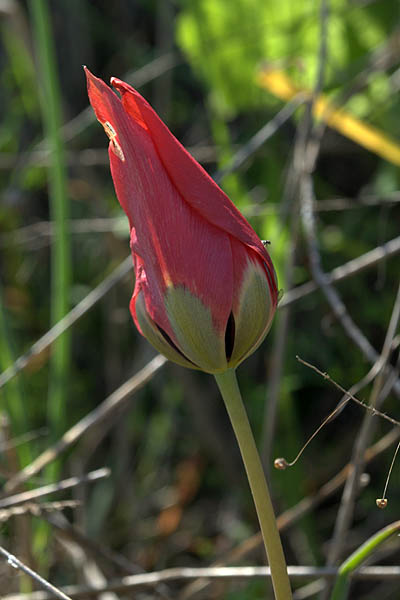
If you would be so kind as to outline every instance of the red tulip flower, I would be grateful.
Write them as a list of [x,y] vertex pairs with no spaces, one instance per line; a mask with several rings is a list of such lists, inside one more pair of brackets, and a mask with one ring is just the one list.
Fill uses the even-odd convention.
[[224,193],[176,139],[142,96],[129,85],[116,78],[111,78],[111,85],[120,93],[121,99],[101,80],[86,70],[89,98],[97,117],[110,140],[109,153],[112,175],[118,199],[129,219],[131,247],[137,281],[129,308],[139,330],[157,350],[180,365],[213,373],[227,408],[241,451],[259,519],[269,563],[276,600],[290,600],[292,596],[283,552],[268,488],[236,380],[235,367],[257,348],[269,330],[277,304],[277,283],[273,265],[264,246],[248,223]]
[[89,98],[97,117],[109,138],[109,155],[113,180],[118,199],[129,219],[131,247],[135,267],[136,281],[130,309],[137,327],[156,349],[178,364],[212,373],[220,373],[235,367],[257,348],[269,330],[277,304],[277,281],[271,260],[264,246],[252,228],[225,194],[171,133],[144,98],[133,88],[117,78],[111,78],[111,85],[120,93],[121,99],[102,81],[86,70]]

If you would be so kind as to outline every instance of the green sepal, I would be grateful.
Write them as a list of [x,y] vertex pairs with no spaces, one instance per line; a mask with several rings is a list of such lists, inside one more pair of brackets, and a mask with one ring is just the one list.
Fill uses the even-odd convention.
[[182,355],[165,339],[156,325],[147,312],[143,292],[139,292],[135,303],[136,315],[142,333],[153,346],[153,347],[170,360],[184,367],[195,369],[200,369],[197,366],[188,360]]
[[228,367],[225,352],[225,333],[219,334],[214,325],[210,309],[205,306],[199,298],[195,296],[186,288],[182,286],[170,286],[165,293],[165,305],[168,318],[180,351],[204,371],[211,373],[219,373],[225,371]]
[[235,338],[233,350],[229,363],[229,368],[235,368],[248,356],[253,353],[262,342],[268,332],[271,325],[274,313],[269,286],[266,275],[263,271],[261,266],[249,260],[248,267],[242,282],[239,296],[238,311],[234,311],[235,329]]

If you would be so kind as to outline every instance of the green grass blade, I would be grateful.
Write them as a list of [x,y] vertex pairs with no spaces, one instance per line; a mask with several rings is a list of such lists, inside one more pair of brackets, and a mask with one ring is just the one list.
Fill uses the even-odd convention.
[[[65,315],[69,306],[68,298],[71,279],[71,262],[69,238],[67,228],[68,210],[67,177],[65,166],[63,141],[59,130],[62,124],[61,113],[61,96],[56,64],[56,56],[51,27],[47,0],[30,0],[29,7],[32,18],[32,24],[42,88],[41,106],[43,122],[52,159],[48,170],[50,211],[56,232],[52,249],[51,280],[51,324],[55,323]],[[48,420],[53,438],[57,437],[65,427],[66,403],[70,362],[70,335],[66,331],[54,344],[50,364],[48,403]],[[56,464],[52,469],[53,475],[57,469]]]
[[[10,381],[7,387],[0,391],[0,406],[1,412],[4,408],[7,415],[10,420],[12,435],[17,436],[29,430],[27,415],[26,401],[24,403],[23,392],[21,382],[21,376],[13,381]],[[14,362],[11,333],[7,321],[7,315],[3,300],[3,291],[0,283],[0,370],[5,370],[8,366]],[[21,468],[27,465],[32,459],[28,443],[24,443],[16,448],[16,450]]]
[[400,530],[400,521],[396,521],[379,531],[370,538],[346,559],[339,568],[338,574],[333,591],[332,592],[331,600],[347,600],[350,586],[350,574],[364,561],[388,538]]

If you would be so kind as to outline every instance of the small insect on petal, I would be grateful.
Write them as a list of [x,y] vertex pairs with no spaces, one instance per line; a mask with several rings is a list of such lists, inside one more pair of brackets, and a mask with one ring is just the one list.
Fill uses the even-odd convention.
[[120,160],[124,162],[125,158],[121,147],[117,141],[117,134],[114,129],[112,125],[107,121],[102,123],[104,130],[106,134],[110,140],[112,145],[111,148],[114,153]]

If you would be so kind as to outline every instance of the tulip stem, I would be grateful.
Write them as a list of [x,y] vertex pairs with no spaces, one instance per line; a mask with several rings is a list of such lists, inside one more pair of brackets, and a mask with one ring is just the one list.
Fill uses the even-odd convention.
[[271,573],[271,577],[276,600],[291,600],[292,596],[290,584],[287,572],[287,568],[270,496],[264,473],[238,385],[235,370],[229,370],[221,374],[215,375],[216,380],[222,396],[238,442],[255,505],[260,525]]

